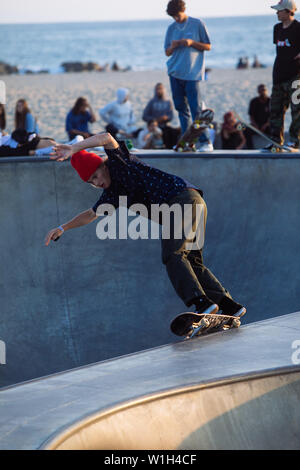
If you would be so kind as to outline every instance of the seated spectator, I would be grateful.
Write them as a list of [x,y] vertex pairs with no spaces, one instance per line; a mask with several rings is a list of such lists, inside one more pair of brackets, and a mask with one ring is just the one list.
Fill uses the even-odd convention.
[[[258,85],[258,96],[252,99],[250,103],[248,112],[250,117],[250,121],[253,126],[265,134],[270,135],[271,130],[270,127],[270,99],[267,88],[264,84]],[[245,133],[247,144],[247,149],[254,149],[253,142],[253,138],[254,132],[250,129],[246,129]]]
[[66,131],[71,139],[78,135],[87,138],[94,135],[90,133],[89,127],[89,123],[93,123],[96,121],[96,117],[87,99],[83,97],[79,97],[76,101],[73,107],[67,115],[66,120]]
[[[53,152],[53,147],[57,145],[57,143],[54,139],[46,137],[45,138],[41,137],[34,133],[29,133],[23,129],[18,129],[11,134],[5,136],[0,133],[0,157],[28,156],[37,156],[48,155]],[[67,144],[71,145],[85,139],[81,136],[77,136]]]
[[180,128],[173,128],[167,124],[173,119],[173,108],[172,101],[166,97],[166,91],[164,85],[161,83],[157,83],[154,90],[154,96],[148,103],[143,113],[143,120],[148,123],[154,119],[157,120],[159,126],[163,133],[163,139],[165,147],[171,150],[176,144],[180,135]]
[[107,123],[106,130],[108,132],[115,138],[120,138],[120,135],[129,138],[133,137],[136,138],[141,129],[137,129],[135,125],[135,119],[131,102],[129,100],[129,90],[125,88],[119,88],[116,93],[116,100],[109,103],[105,106],[99,110],[100,117]]
[[240,57],[237,64],[236,68],[239,69],[248,69],[249,67],[249,61],[248,57]]
[[5,135],[6,134],[5,130],[6,126],[6,113],[4,104],[0,103],[0,133],[1,135]]
[[233,112],[229,112],[224,115],[224,121],[222,125],[221,137],[222,139],[222,149],[227,150],[241,150],[244,146],[246,142],[245,136],[244,136],[243,132],[237,129],[237,124],[238,124]]
[[34,133],[39,134],[39,128],[36,120],[32,114],[29,108],[27,101],[24,99],[19,99],[16,104],[15,113],[15,130],[24,130],[29,133]]
[[139,133],[138,138],[137,147],[141,149],[159,149],[164,148],[163,139],[163,131],[159,128],[157,120],[153,119],[147,123],[147,127]]
[[265,65],[261,64],[259,60],[258,59],[257,55],[255,55],[254,58],[253,65],[252,63],[252,68],[265,68]]

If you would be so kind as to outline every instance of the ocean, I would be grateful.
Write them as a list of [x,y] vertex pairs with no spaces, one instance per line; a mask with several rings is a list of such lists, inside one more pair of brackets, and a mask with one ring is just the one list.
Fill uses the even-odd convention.
[[[107,63],[111,64],[116,61],[120,67],[130,67],[134,70],[147,70],[164,69],[166,61],[163,47],[166,30],[172,19],[165,20],[74,23],[40,24],[0,24],[0,60],[19,67],[22,72],[28,69],[35,71],[47,69],[52,73],[58,73],[62,71],[60,66],[63,62],[76,61],[85,62],[92,61],[103,65]],[[208,30],[212,44],[212,51],[206,54],[206,66],[212,68],[235,68],[239,57],[247,56],[252,64],[254,55],[258,55],[259,61],[268,67],[274,62],[273,27],[277,20],[275,15],[265,16],[231,17],[221,18],[203,18]]]

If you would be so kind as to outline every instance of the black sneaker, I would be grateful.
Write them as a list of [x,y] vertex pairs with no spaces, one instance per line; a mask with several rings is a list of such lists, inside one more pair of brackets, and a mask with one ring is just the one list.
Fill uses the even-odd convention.
[[219,306],[222,311],[224,315],[228,315],[237,317],[241,317],[245,315],[246,313],[246,308],[240,304],[239,304],[230,298],[225,296],[219,304]]
[[198,299],[197,300],[196,309],[195,313],[200,314],[214,314],[218,313],[219,309],[219,306],[213,302],[207,297],[204,296]]

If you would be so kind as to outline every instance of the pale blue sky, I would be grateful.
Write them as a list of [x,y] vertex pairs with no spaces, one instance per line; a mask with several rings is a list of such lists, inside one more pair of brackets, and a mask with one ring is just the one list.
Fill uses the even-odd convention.
[[[0,13],[0,23],[24,23],[47,22],[90,21],[124,20],[147,19],[162,19],[167,17],[165,12],[168,0],[56,0],[1,0]],[[197,17],[220,16],[253,15],[275,14],[269,7],[279,2],[270,0],[252,0],[248,2],[245,0],[214,0],[210,1],[196,0],[186,0],[188,14]]]

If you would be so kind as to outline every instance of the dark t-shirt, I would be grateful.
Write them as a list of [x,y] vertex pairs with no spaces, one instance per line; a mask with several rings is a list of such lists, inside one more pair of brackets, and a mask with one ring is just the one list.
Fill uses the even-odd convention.
[[91,114],[87,111],[83,112],[84,113],[74,114],[71,109],[71,111],[67,114],[66,123],[66,130],[69,134],[72,129],[80,130],[78,131],[85,132],[89,132],[89,130],[88,123],[91,122],[91,118],[92,118]]
[[261,127],[266,123],[268,122],[270,115],[270,98],[267,98],[267,100],[263,102],[261,101],[259,97],[257,97],[252,99],[250,103],[249,108],[248,114],[253,117],[253,118],[258,125],[260,127]]
[[284,29],[282,23],[276,24],[274,28],[274,43],[276,46],[277,55],[275,61],[273,71],[273,83],[278,84],[292,79],[300,75],[300,60],[293,60],[300,52],[300,23],[295,19],[288,28]]
[[109,204],[117,208],[119,207],[119,196],[127,196],[127,206],[128,208],[134,204],[144,204],[148,211],[149,217],[151,213],[151,204],[156,204],[160,205],[168,202],[187,188],[192,188],[197,190],[203,195],[201,190],[179,177],[162,171],[152,167],[143,162],[135,156],[129,153],[125,144],[120,143],[120,147],[113,150],[105,150],[108,156],[108,160],[107,164],[109,169],[111,180],[111,184],[108,188],[104,190],[100,198],[92,208],[96,214],[99,206],[103,204]]
[[222,145],[222,149],[227,150],[236,150],[239,145],[241,144],[242,140],[241,132],[236,129],[236,131],[229,134],[229,138],[225,138],[224,135],[223,130],[221,133]]

